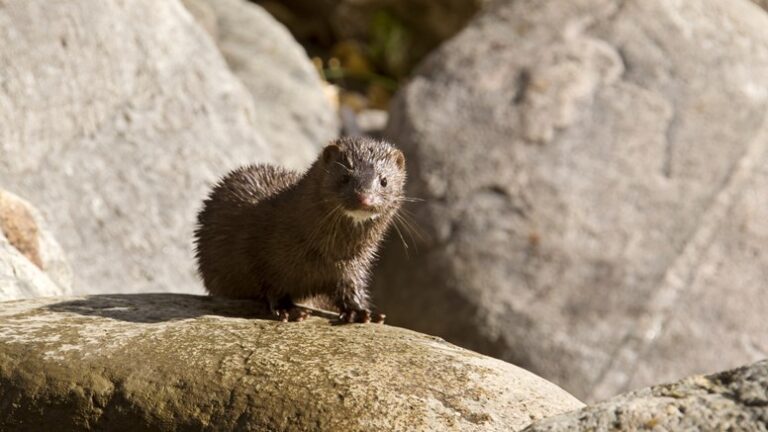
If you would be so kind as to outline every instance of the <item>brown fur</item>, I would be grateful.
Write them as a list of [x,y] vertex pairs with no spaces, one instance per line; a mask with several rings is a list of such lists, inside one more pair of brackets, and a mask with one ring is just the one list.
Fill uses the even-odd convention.
[[[208,292],[213,295],[240,298],[254,298],[266,301],[271,310],[283,309],[316,296],[326,296],[342,312],[368,312],[370,308],[367,290],[369,271],[379,244],[403,199],[405,172],[402,153],[387,143],[361,138],[344,138],[331,143],[309,169],[303,174],[268,165],[253,165],[240,168],[228,174],[215,186],[198,217],[198,227],[196,231],[196,253],[198,268]],[[377,202],[373,209],[378,216],[359,223],[343,213],[359,204],[358,193],[371,194]],[[380,183],[385,176],[386,188]]]

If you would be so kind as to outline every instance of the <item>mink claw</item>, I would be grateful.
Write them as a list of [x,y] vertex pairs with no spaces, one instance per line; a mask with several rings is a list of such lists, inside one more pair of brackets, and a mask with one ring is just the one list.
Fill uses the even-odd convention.
[[342,311],[339,315],[339,321],[345,323],[355,323],[356,313],[354,310],[348,310],[346,311]]
[[371,315],[370,311],[366,310],[364,310],[359,313],[357,321],[359,323],[370,323],[371,321]]
[[284,322],[288,322],[289,320],[289,314],[287,310],[285,309],[280,309],[275,311],[276,316],[278,321]]
[[311,311],[307,310],[308,309],[298,308],[299,307],[292,309],[292,321],[299,322],[303,321],[308,318],[311,314]]
[[293,307],[288,309],[277,309],[275,312],[278,320],[282,322],[300,322],[305,320],[311,315],[311,311],[303,308],[297,307]]
[[368,310],[348,310],[340,313],[339,317],[339,321],[343,323],[375,323],[380,324],[384,322],[386,315],[378,313],[372,313]]

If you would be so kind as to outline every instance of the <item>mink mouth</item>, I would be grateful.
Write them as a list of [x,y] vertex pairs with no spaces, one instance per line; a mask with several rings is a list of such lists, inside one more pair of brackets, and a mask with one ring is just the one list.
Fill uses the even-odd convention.
[[365,204],[353,199],[347,198],[341,202],[341,210],[348,215],[356,215],[356,217],[368,217],[366,218],[375,217],[381,213],[384,207],[378,202],[369,204]]
[[379,216],[378,212],[371,208],[366,209],[362,208],[351,209],[347,208],[342,212],[356,223],[361,223],[369,220],[374,219]]

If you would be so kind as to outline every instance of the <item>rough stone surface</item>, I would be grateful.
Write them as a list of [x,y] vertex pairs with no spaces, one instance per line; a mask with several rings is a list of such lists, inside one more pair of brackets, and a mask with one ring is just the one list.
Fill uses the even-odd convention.
[[219,31],[216,13],[211,5],[205,0],[181,0],[182,3],[189,12],[195,19],[215,41],[218,37]]
[[54,238],[38,211],[29,203],[14,194],[0,189],[0,301],[41,296],[58,296],[72,294],[73,272],[61,248]]
[[585,399],[600,400],[630,389],[692,374],[738,366],[768,356],[764,315],[768,302],[764,282],[768,274],[768,156],[768,32],[768,17],[746,1],[581,0],[541,1],[501,1],[428,59],[395,101],[386,134],[406,151],[411,195],[426,200],[411,206],[414,221],[425,234],[406,255],[395,237],[385,249],[375,280],[377,303],[392,323],[443,336],[452,342],[523,365]]
[[0,3],[0,128],[0,184],[36,204],[77,269],[77,276],[88,290],[103,292],[158,291],[171,287],[202,288],[194,276],[191,239],[195,215],[211,183],[229,169],[245,162],[295,162],[294,150],[274,147],[260,138],[252,96],[230,72],[211,39],[177,0],[98,1],[74,0],[60,3],[40,0],[13,0]]
[[338,135],[338,117],[323,89],[321,79],[303,49],[285,28],[260,7],[245,0],[187,0],[188,9],[202,11],[195,14],[207,29],[214,29],[214,37],[230,68],[253,95],[256,109],[255,119],[259,130],[270,145],[282,149],[283,160],[289,167],[304,169],[316,156],[318,151],[330,140]]
[[509,431],[518,430],[535,420],[584,406],[555,385],[512,365],[453,346],[440,339],[385,325],[334,325],[319,317],[300,323],[283,323],[254,318],[254,303],[169,294],[147,294],[19,301],[0,303],[0,430],[136,430],[159,431],[186,430],[319,431]]
[[768,431],[768,360],[748,366],[708,376],[695,376],[672,384],[660,385],[623,395],[583,409],[539,421],[524,430],[527,432],[585,431],[616,430],[703,431],[728,431],[761,432]]

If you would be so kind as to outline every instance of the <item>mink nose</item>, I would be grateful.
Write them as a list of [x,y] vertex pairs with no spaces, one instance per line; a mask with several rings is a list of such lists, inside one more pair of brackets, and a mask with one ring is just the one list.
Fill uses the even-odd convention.
[[372,206],[374,202],[373,196],[369,194],[363,193],[358,193],[356,194],[358,202],[359,203],[361,207],[366,208]]

